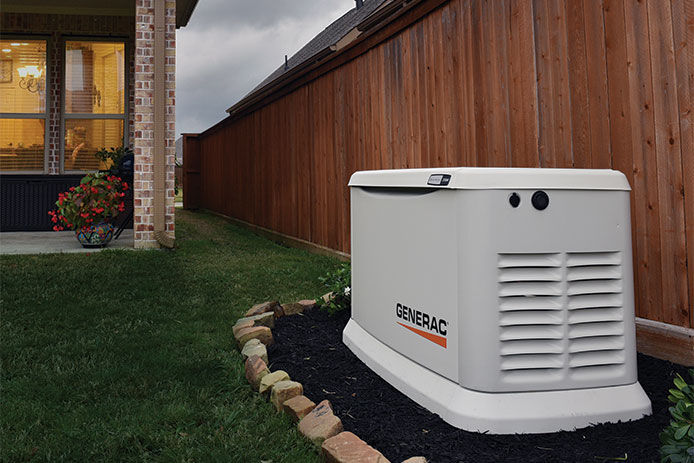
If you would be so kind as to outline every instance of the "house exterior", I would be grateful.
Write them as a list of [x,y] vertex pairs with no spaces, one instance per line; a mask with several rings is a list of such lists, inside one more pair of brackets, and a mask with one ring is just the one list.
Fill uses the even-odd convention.
[[642,352],[694,366],[694,103],[691,31],[694,13],[685,0],[565,2],[550,0],[495,2],[476,0],[365,0],[323,31],[239,102],[230,107],[226,118],[201,133],[184,135],[184,206],[212,210],[278,239],[322,251],[350,253],[349,177],[358,170],[468,166],[509,167],[610,168],[624,172],[632,188],[631,207],[638,345]]
[[77,183],[85,173],[103,168],[93,154],[101,148],[128,146],[134,150],[133,207],[134,244],[136,248],[159,247],[157,237],[174,236],[175,96],[175,61],[176,29],[186,25],[198,0],[108,0],[97,2],[85,0],[4,0],[0,6],[0,142],[1,231],[50,230],[47,213],[59,193]]

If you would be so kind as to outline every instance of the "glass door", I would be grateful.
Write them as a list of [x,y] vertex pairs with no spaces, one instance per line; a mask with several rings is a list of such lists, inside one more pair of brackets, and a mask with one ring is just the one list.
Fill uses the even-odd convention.
[[91,171],[110,167],[95,159],[94,153],[103,148],[116,148],[126,144],[126,113],[125,42],[99,41],[81,41],[65,41],[65,68],[63,148],[63,170],[68,171]]

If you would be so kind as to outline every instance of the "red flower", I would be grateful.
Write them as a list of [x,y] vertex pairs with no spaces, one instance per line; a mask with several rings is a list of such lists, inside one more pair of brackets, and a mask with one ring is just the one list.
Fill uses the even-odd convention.
[[95,174],[87,174],[78,185],[71,187],[66,191],[59,194],[53,211],[49,212],[52,222],[61,229],[65,226],[75,229],[80,229],[98,221],[112,217],[125,210],[125,206],[121,199],[126,195],[122,191],[130,188],[118,177],[113,175]]

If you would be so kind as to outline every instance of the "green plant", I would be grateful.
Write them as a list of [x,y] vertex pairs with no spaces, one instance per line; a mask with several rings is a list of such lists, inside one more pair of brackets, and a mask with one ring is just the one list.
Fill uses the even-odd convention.
[[327,300],[320,298],[316,298],[319,307],[326,310],[332,315],[338,312],[346,309],[350,309],[351,305],[351,265],[348,263],[342,263],[337,270],[328,273],[324,276],[319,278],[324,287],[326,287],[331,295]]
[[[122,158],[127,155],[132,155],[133,151],[128,147],[121,146],[116,148],[112,147],[109,149],[103,148],[98,151],[93,155],[98,159],[108,166],[110,170],[116,169],[119,165]],[[109,165],[109,160],[111,162]]]
[[54,225],[53,230],[60,231],[65,229],[76,230],[106,221],[124,210],[123,198],[129,186],[119,178],[108,173],[91,173],[83,177],[79,185],[59,194],[56,204],[56,209],[48,212]]
[[[174,180],[175,181],[174,186],[174,192],[175,196],[179,196],[180,184],[180,180],[178,176],[179,175],[175,175]],[[178,170],[178,168],[182,168],[182,164],[176,161],[175,166]]]
[[[694,384],[689,384],[678,374],[674,380],[675,389],[669,389],[668,400],[675,405],[668,408],[672,418],[668,427],[660,435],[661,445],[661,463],[694,463]],[[690,369],[689,374],[694,382],[694,369]]]

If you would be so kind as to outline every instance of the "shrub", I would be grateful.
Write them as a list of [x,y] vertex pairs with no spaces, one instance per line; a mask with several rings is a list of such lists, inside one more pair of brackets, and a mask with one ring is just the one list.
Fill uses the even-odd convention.
[[[181,178],[180,180],[178,175],[175,175],[174,180],[174,192],[175,196],[178,196],[181,186],[180,182],[183,180]],[[177,171],[178,173],[178,169],[184,167],[179,162],[175,162],[176,173]]]
[[126,195],[123,191],[128,190],[128,185],[119,178],[108,173],[91,173],[83,177],[79,185],[59,194],[58,201],[56,201],[56,209],[49,212],[55,231],[67,229],[76,230],[108,220],[124,210],[124,203],[122,198]]
[[[674,380],[675,389],[669,389],[668,400],[675,405],[668,408],[672,418],[669,426],[660,434],[662,463],[694,463],[694,384],[687,384],[679,373]],[[694,369],[690,369],[689,374],[694,382]]]
[[323,277],[318,278],[333,296],[327,302],[320,298],[316,298],[319,307],[326,310],[332,315],[340,311],[351,308],[351,265],[348,263],[342,263],[338,269],[333,272],[329,272]]
[[[127,147],[121,146],[117,148],[112,147],[109,149],[103,148],[95,153],[95,157],[107,165],[113,174],[117,171],[117,169],[120,164],[122,158],[127,155],[132,155],[133,151]],[[110,163],[107,161],[111,161]]]

